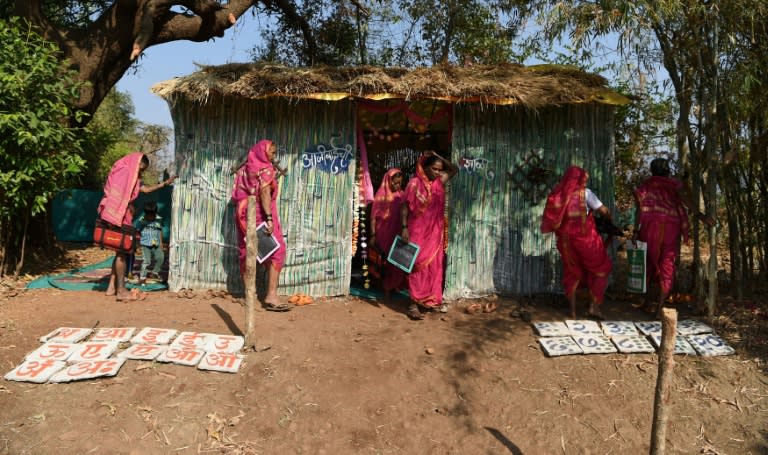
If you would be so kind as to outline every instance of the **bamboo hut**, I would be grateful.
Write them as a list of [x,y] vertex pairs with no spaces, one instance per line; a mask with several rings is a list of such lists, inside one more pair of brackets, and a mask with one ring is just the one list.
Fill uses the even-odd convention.
[[278,206],[288,249],[280,284],[280,294],[301,292],[316,296],[347,295],[365,235],[365,201],[388,167],[397,166],[411,172],[417,156],[425,149],[437,149],[461,168],[450,184],[447,208],[448,230],[445,293],[447,300],[493,293],[512,294],[560,291],[560,263],[553,236],[539,234],[539,221],[547,190],[567,166],[577,163],[591,172],[591,186],[608,206],[613,208],[613,110],[628,100],[608,89],[604,78],[569,67],[505,65],[442,66],[415,69],[368,67],[340,68],[292,68],[271,64],[232,64],[202,68],[193,74],[157,84],[152,90],[169,103],[174,123],[178,176],[173,197],[170,266],[170,288],[225,288],[235,293],[243,289],[238,268],[233,208],[229,203],[235,166],[242,161],[251,145],[261,138],[271,138],[278,146],[278,157],[288,172],[282,179]]

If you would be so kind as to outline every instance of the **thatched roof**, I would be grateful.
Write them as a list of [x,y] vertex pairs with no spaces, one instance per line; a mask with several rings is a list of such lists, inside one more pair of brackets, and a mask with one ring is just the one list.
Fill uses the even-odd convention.
[[272,64],[259,63],[239,64],[234,63],[218,66],[201,66],[199,72],[159,83],[152,87],[153,92],[168,100],[183,98],[204,104],[213,94],[254,99],[274,96],[328,100],[355,98],[379,100],[384,99],[434,99],[452,102],[475,102],[491,104],[518,104],[533,108],[554,105],[581,103],[625,104],[629,100],[607,88],[607,81],[601,76],[587,73],[573,67],[558,65],[542,65],[527,67],[515,64],[458,66],[446,65],[415,69],[375,67],[371,66],[298,68]]

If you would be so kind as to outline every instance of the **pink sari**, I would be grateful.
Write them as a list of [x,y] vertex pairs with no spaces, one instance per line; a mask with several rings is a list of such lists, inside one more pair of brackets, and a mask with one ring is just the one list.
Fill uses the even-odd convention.
[[647,274],[648,280],[658,282],[663,291],[667,293],[671,291],[674,281],[676,259],[680,249],[680,240],[681,234],[687,242],[689,227],[687,213],[680,197],[682,183],[676,179],[658,176],[652,176],[634,191],[639,204],[640,212],[640,230],[638,239],[647,243]]
[[143,153],[133,152],[116,161],[111,169],[104,187],[104,195],[99,204],[97,211],[101,219],[111,224],[119,226],[132,224],[133,212],[131,204],[138,196],[140,188],[139,171]]
[[597,232],[592,214],[587,212],[585,193],[588,174],[581,168],[572,165],[566,172],[561,181],[548,196],[542,219],[541,232],[555,232],[557,236],[557,247],[562,259],[563,267],[563,276],[562,283],[566,297],[570,298],[580,286],[586,286],[590,291],[596,304],[602,304],[612,266],[602,239]]
[[444,236],[445,220],[444,213],[446,196],[443,182],[438,178],[430,182],[423,168],[424,156],[418,160],[416,168],[416,176],[411,179],[406,187],[405,201],[408,205],[409,213],[407,222],[410,241],[418,245],[420,249],[414,268],[408,279],[410,296],[411,300],[427,307],[436,307],[441,305],[443,300],[444,246]]
[[273,165],[267,158],[267,149],[273,143],[268,140],[261,140],[250,149],[246,164],[239,169],[236,174],[232,198],[236,205],[235,220],[238,231],[238,247],[241,273],[244,273],[246,269],[245,265],[247,252],[245,240],[247,225],[247,217],[248,195],[255,195],[257,199],[256,222],[257,226],[267,219],[261,203],[259,193],[260,189],[266,186],[270,186],[271,192],[271,205],[270,210],[272,215],[273,233],[281,247],[268,259],[262,263],[265,267],[273,266],[278,272],[284,265],[286,254],[286,245],[283,237],[277,208],[278,186],[276,178],[277,172]]
[[[375,223],[376,229],[376,246],[384,257],[388,254],[395,237],[401,231],[400,209],[404,199],[404,191],[392,192],[391,187],[391,178],[402,171],[396,168],[391,168],[384,176],[380,186],[375,195],[372,207],[371,216]],[[382,284],[385,290],[392,290],[404,288],[407,280],[407,275],[398,268],[385,261],[383,265],[383,275]]]

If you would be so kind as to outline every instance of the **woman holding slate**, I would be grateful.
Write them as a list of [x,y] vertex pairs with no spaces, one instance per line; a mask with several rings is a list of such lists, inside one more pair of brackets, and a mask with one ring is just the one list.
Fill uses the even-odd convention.
[[250,149],[246,162],[236,173],[232,199],[236,205],[235,218],[238,234],[239,257],[241,274],[245,277],[246,261],[246,237],[248,196],[257,195],[256,225],[266,224],[265,233],[274,235],[280,246],[269,258],[261,263],[267,268],[268,280],[267,293],[263,301],[268,311],[287,311],[291,309],[290,304],[280,302],[277,293],[280,271],[284,264],[286,253],[286,247],[282,234],[277,208],[277,200],[278,188],[277,177],[278,171],[273,164],[276,148],[275,144],[268,140],[261,140]]
[[445,185],[458,172],[459,168],[432,151],[428,151],[417,161],[416,174],[409,182],[405,191],[405,200],[400,209],[401,235],[404,241],[414,243],[420,247],[416,261],[408,280],[411,302],[407,314],[412,320],[420,320],[424,318],[418,307],[435,308],[442,307],[443,296],[442,292],[444,268],[445,200],[446,202]]
[[[404,194],[402,187],[404,177],[399,168],[391,168],[385,173],[381,184],[375,195],[371,211],[371,241],[384,257],[388,254],[394,240],[400,231],[400,210],[404,200]],[[382,273],[382,284],[388,301],[390,291],[404,288],[407,281],[407,276],[403,271],[388,263],[384,263]]]

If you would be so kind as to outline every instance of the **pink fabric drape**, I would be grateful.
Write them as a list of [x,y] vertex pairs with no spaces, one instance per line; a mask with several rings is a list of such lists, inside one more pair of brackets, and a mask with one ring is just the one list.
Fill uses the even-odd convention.
[[247,226],[247,215],[248,195],[255,195],[257,199],[256,226],[266,221],[266,214],[260,201],[259,191],[265,186],[269,186],[271,193],[271,204],[270,209],[273,226],[273,233],[281,247],[262,265],[267,267],[273,266],[279,271],[285,263],[286,245],[283,238],[277,207],[278,185],[276,177],[277,171],[267,157],[267,150],[272,143],[268,140],[261,140],[250,149],[246,163],[236,173],[232,197],[236,205],[235,220],[238,231],[238,246],[241,272],[245,272],[246,248],[245,238]]
[[[357,107],[371,112],[384,113],[391,113],[400,111],[404,113],[412,123],[421,124],[434,124],[448,117],[448,136],[452,138],[452,107],[449,103],[437,110],[431,118],[427,119],[410,110],[410,106],[406,103],[402,102],[387,106],[380,105],[375,103],[360,101]],[[370,175],[366,144],[361,125],[358,118],[357,125],[357,140],[361,155],[362,177],[361,199],[367,204],[373,201],[374,195],[372,181]]]
[[[400,189],[392,192],[391,185],[392,176],[402,172],[395,167],[387,171],[383,178],[380,186],[376,193],[372,206],[371,218],[374,220],[376,228],[376,246],[386,257],[396,236],[401,232],[400,208],[404,200],[404,192]],[[405,286],[407,276],[403,271],[387,262],[383,266],[383,276],[382,283],[384,288],[388,290],[400,289]]]
[[434,307],[440,305],[443,299],[444,249],[444,234],[445,222],[444,213],[446,196],[443,182],[438,178],[430,182],[423,169],[423,162],[427,158],[423,157],[418,160],[416,168],[416,175],[409,182],[406,188],[405,201],[408,205],[409,213],[407,224],[410,241],[418,245],[420,249],[414,268],[408,279],[410,296],[412,300],[426,306]]
[[[558,184],[553,189],[548,196],[542,218],[541,228],[541,232],[546,233],[557,231],[565,218],[568,200],[581,188],[586,188],[586,183],[588,179],[588,173],[580,167],[574,166],[570,166],[566,171]],[[583,215],[586,216],[586,210]]]
[[563,276],[562,283],[566,297],[570,298],[580,286],[586,286],[591,293],[596,304],[602,304],[612,266],[605,247],[603,240],[597,232],[593,215],[587,212],[585,194],[588,175],[583,169],[573,166],[567,170],[561,181],[548,196],[542,220],[542,232],[555,232],[557,236],[557,247],[563,263]]
[[116,161],[111,169],[104,187],[104,195],[99,204],[97,211],[101,219],[114,225],[132,224],[133,210],[129,209],[132,203],[138,196],[140,188],[139,174],[140,164],[144,154],[139,152],[133,152]]
[[663,291],[667,293],[671,291],[674,282],[676,258],[679,253],[681,235],[687,242],[689,227],[687,213],[680,196],[683,187],[682,182],[676,179],[658,176],[653,176],[648,179],[634,191],[639,204],[640,214],[640,231],[638,235],[638,239],[647,243],[647,274],[648,280],[658,282]]

